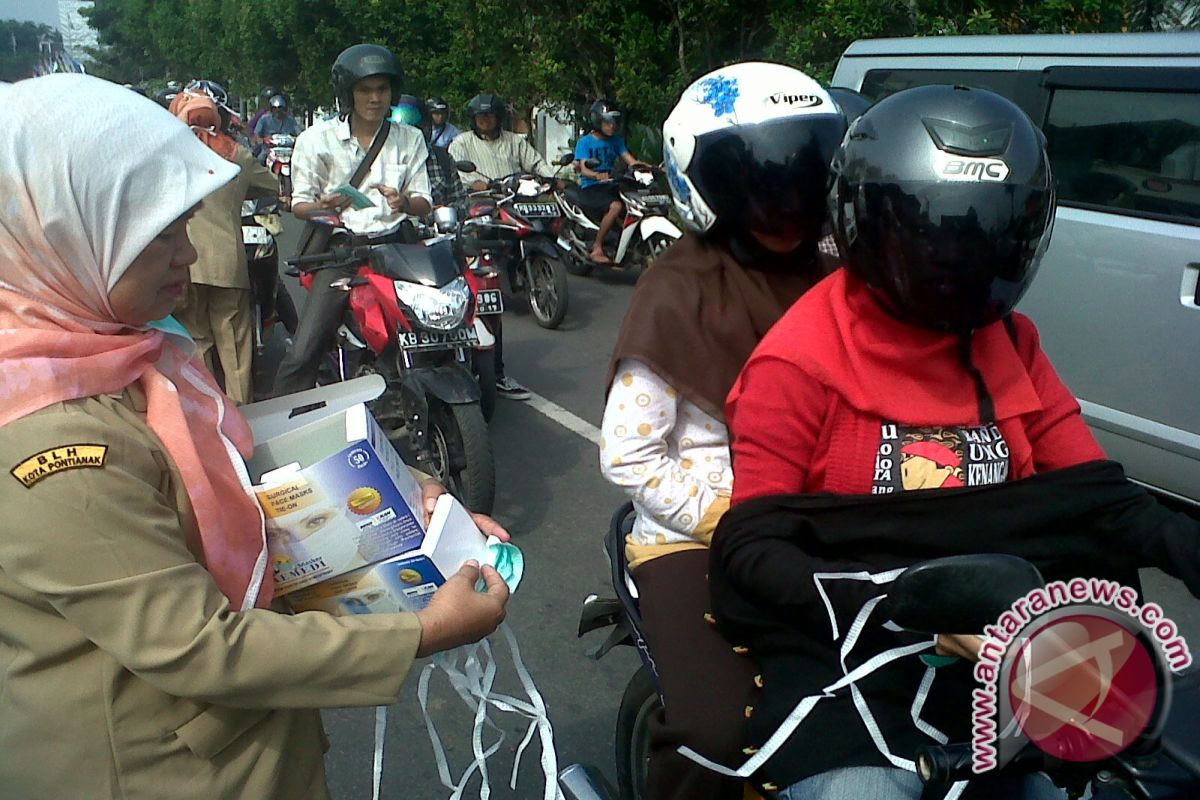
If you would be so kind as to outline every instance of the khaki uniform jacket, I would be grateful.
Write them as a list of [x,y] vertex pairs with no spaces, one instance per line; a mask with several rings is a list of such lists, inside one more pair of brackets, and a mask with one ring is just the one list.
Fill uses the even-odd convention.
[[[0,795],[7,800],[264,799],[327,798],[322,752],[327,748],[316,708],[394,703],[420,643],[420,622],[411,614],[339,617],[314,612],[290,616],[262,608],[240,613],[232,609],[188,545],[197,535],[195,521],[178,473],[144,418],[145,401],[136,386],[124,393],[59,403],[0,428],[0,688]],[[45,455],[46,467],[39,472],[37,454]]]
[[193,283],[229,288],[246,289],[250,287],[245,250],[241,228],[241,205],[244,200],[275,196],[279,191],[279,185],[275,175],[259,164],[247,148],[238,146],[234,160],[241,170],[235,179],[206,198],[188,224],[188,234],[198,253],[197,261],[190,267],[190,276]]

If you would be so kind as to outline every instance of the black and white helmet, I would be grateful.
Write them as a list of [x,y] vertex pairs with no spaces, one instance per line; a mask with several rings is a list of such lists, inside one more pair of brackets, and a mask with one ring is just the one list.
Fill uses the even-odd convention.
[[613,122],[619,129],[622,119],[622,113],[614,102],[604,99],[599,99],[592,103],[589,109],[589,120],[593,129],[599,131],[604,121]]
[[849,271],[863,279],[895,316],[917,326],[964,334],[1008,315],[1031,284],[1051,236],[1056,203],[1054,186],[1043,135],[1018,105],[990,91],[949,86],[926,86],[899,91],[870,107],[852,125],[832,164],[834,179],[829,199],[838,245]]
[[748,231],[801,233],[815,242],[825,218],[829,162],[846,129],[842,113],[819,83],[797,69],[773,63],[747,62],[717,69],[689,85],[663,125],[664,162],[676,209],[687,226],[700,233],[723,231],[732,236],[744,236]]

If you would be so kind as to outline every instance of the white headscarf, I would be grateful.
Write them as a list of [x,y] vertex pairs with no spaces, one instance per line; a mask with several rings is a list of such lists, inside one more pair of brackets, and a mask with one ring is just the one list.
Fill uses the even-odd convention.
[[118,85],[87,75],[56,74],[0,86],[0,286],[33,297],[89,322],[114,322],[107,294],[150,241],[207,195],[234,178],[238,169],[199,142],[188,127],[152,101]]

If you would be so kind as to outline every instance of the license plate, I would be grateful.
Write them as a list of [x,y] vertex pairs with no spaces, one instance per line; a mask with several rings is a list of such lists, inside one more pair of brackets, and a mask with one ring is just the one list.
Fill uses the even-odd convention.
[[243,226],[242,229],[244,243],[249,244],[268,244],[271,240],[270,234],[265,228],[256,226]]
[[480,315],[491,315],[503,313],[503,300],[501,291],[497,289],[483,290],[478,292],[476,302],[476,313]]
[[514,206],[516,213],[527,218],[555,218],[561,215],[558,205],[554,203],[515,203]]
[[472,346],[478,344],[478,336],[472,328],[461,328],[451,331],[403,331],[398,334],[399,345],[406,351],[449,349],[465,346]]
[[650,195],[644,195],[642,198],[643,202],[652,205],[665,205],[670,204],[672,198],[668,195],[662,194],[654,194]]

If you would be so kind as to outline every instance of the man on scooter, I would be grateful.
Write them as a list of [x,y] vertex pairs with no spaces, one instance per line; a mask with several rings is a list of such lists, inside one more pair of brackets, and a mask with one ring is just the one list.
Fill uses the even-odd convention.
[[426,106],[432,125],[429,138],[431,146],[446,149],[462,131],[448,121],[449,105],[442,96],[433,96],[427,100]]
[[[593,132],[579,139],[575,151],[575,165],[581,176],[582,199],[589,214],[601,207],[605,208],[590,256],[593,262],[600,264],[612,263],[602,248],[606,237],[625,209],[615,185],[609,182],[618,157],[628,166],[638,163],[620,134],[621,112],[612,101],[601,99],[592,104],[588,112]],[[600,162],[594,170],[585,164],[591,158]]]
[[[310,220],[334,214],[340,215],[340,224],[358,234],[383,234],[397,229],[406,219],[427,214],[431,209],[431,191],[426,167],[427,151],[422,133],[413,128],[388,121],[392,98],[400,94],[402,75],[393,53],[379,45],[359,44],[342,51],[333,65],[332,76],[341,112],[337,117],[310,127],[298,136],[293,154],[293,213],[301,219]],[[330,286],[338,278],[352,276],[349,270],[326,269],[316,273],[292,344],[279,367],[274,387],[276,396],[314,387],[322,354],[330,347],[347,303],[347,294]],[[369,198],[374,194],[377,204],[364,209],[351,208],[351,198],[335,191],[349,182],[359,166],[371,158],[377,136],[384,136],[360,186]]]
[[[487,190],[487,178],[501,178],[520,172],[553,178],[555,172],[525,138],[503,128],[507,115],[507,109],[503,99],[493,93],[475,95],[467,106],[472,133],[460,135],[450,144],[449,151],[455,161],[470,161],[476,165],[476,172],[460,173],[462,182],[473,191]],[[494,319],[496,385],[499,396],[514,400],[527,400],[530,396],[529,390],[505,375],[503,360],[502,329],[502,317],[498,314]]]

